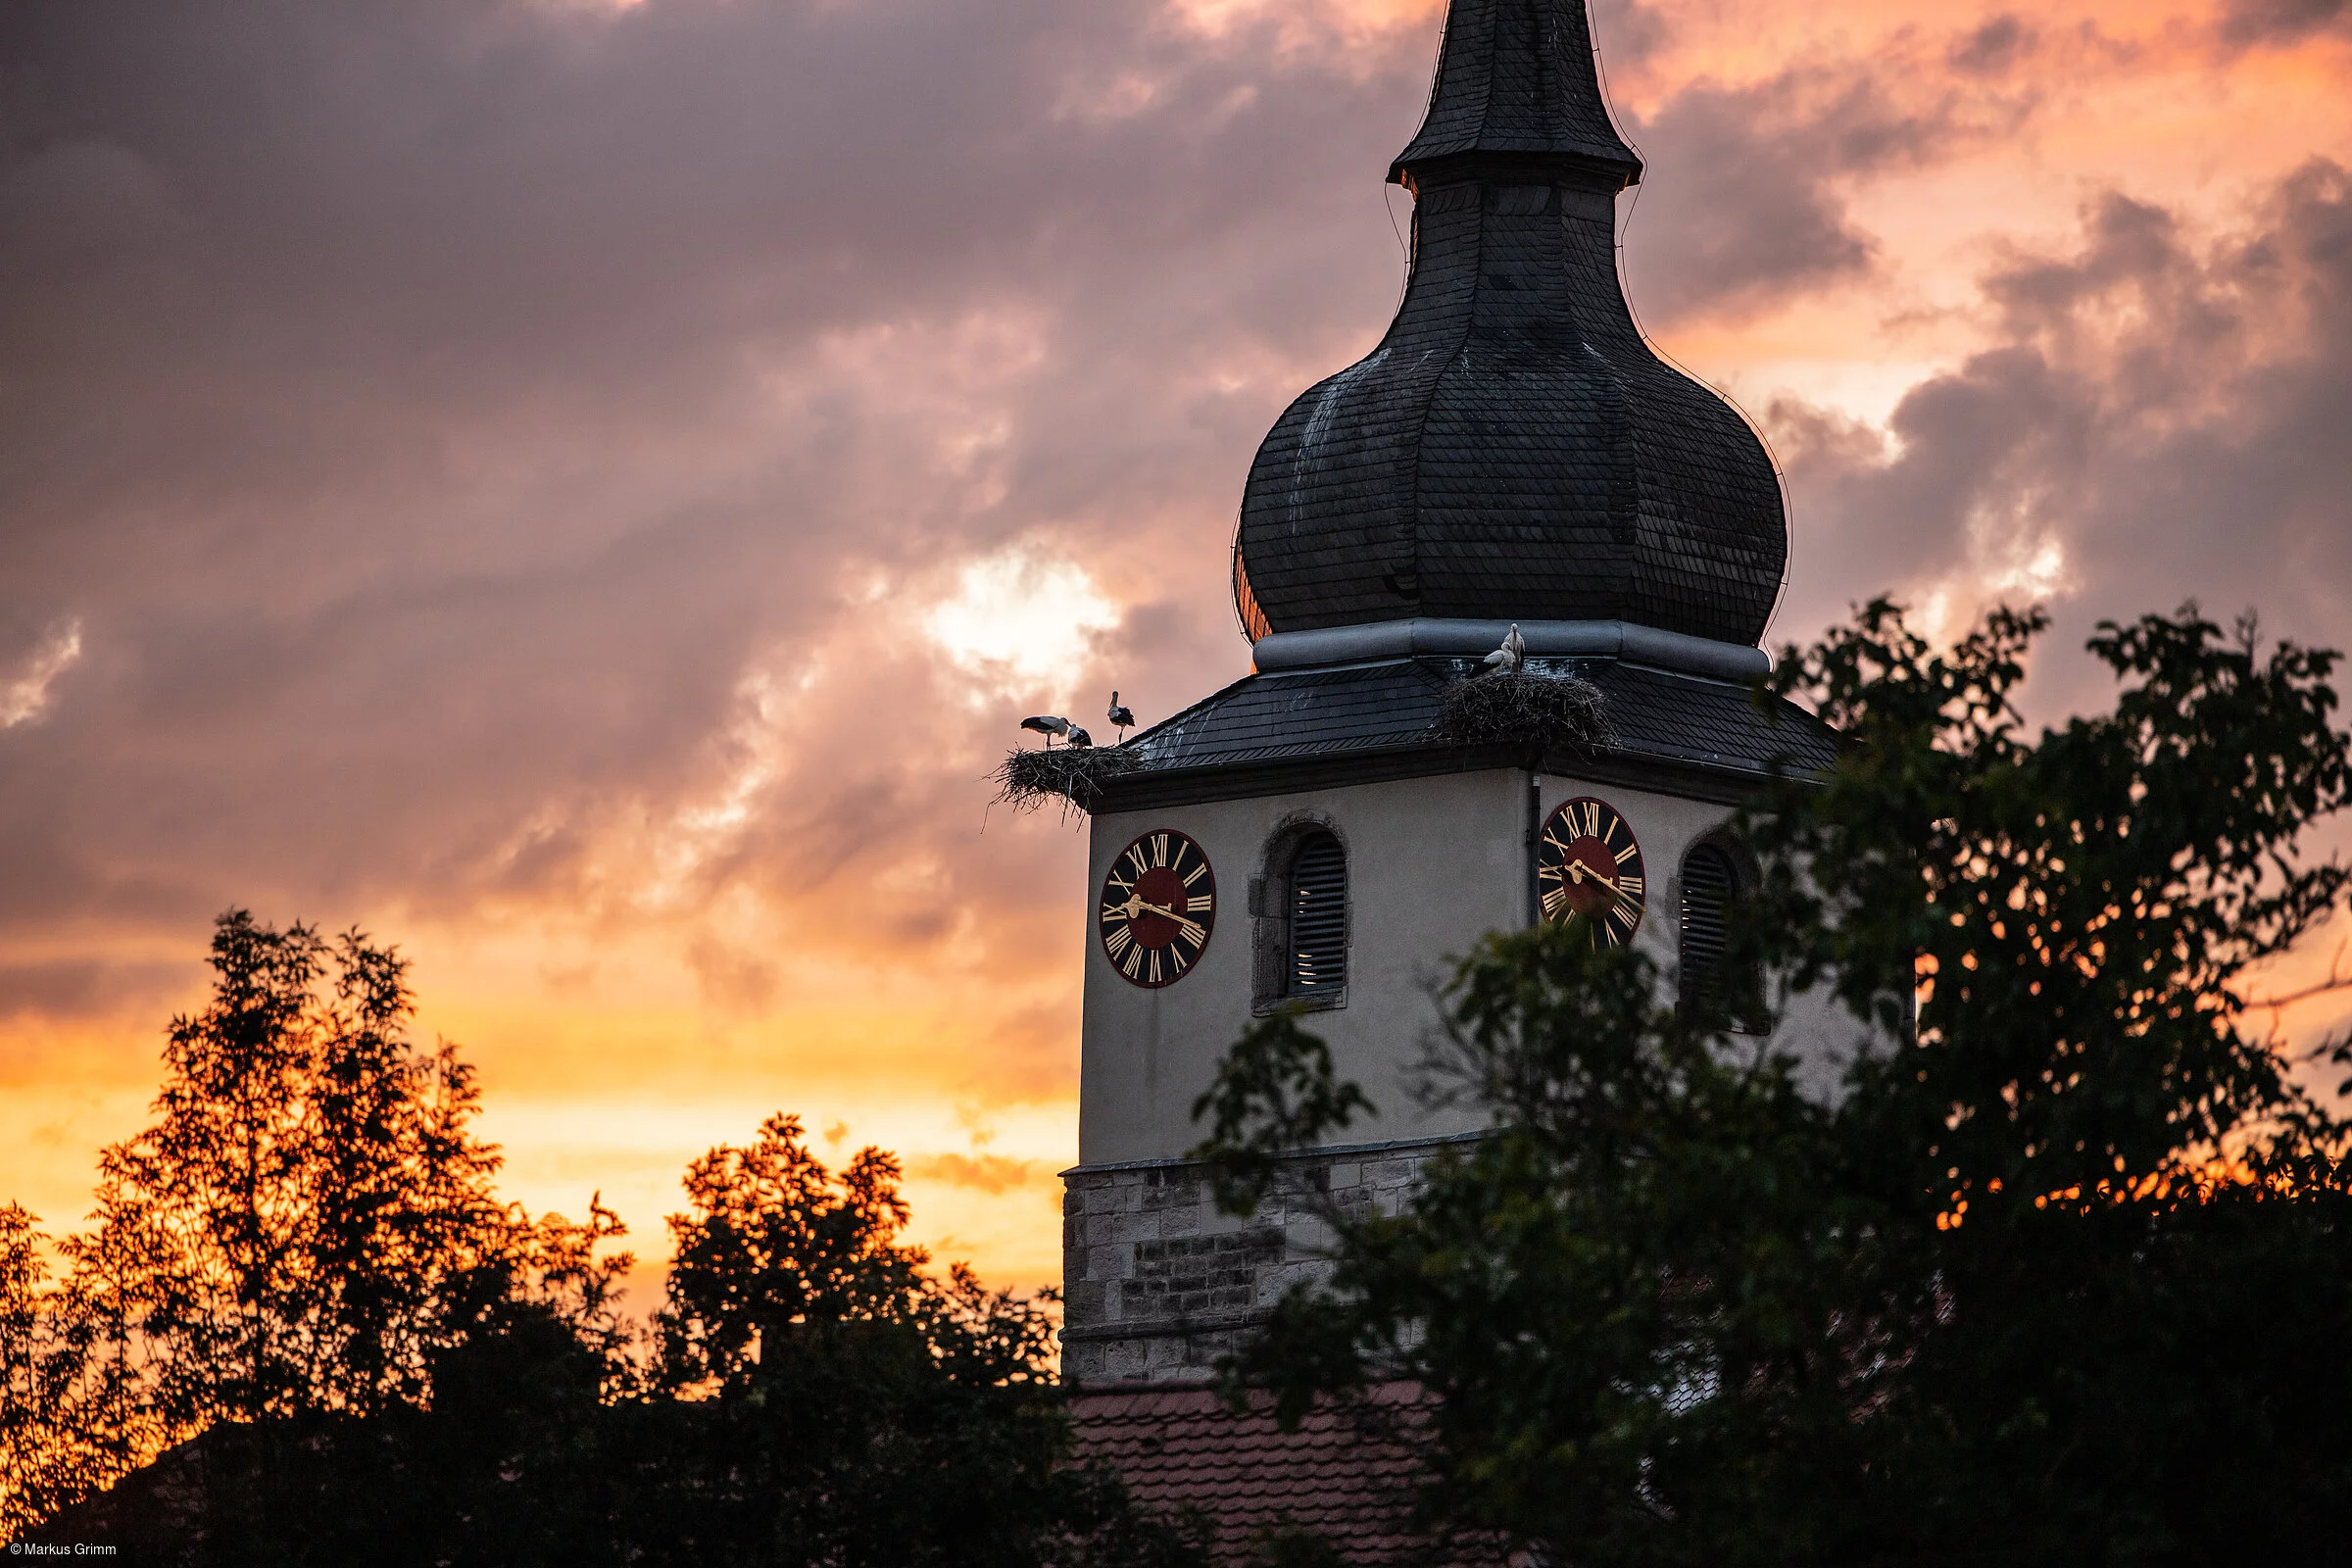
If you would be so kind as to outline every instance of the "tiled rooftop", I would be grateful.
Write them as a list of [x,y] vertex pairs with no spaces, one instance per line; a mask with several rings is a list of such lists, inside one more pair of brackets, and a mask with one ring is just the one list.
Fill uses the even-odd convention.
[[1415,192],[1412,270],[1394,321],[1372,354],[1299,394],[1264,438],[1245,487],[1238,536],[1237,602],[1255,635],[1426,616],[1574,621],[1619,619],[1739,645],[1763,633],[1783,582],[1788,547],[1779,477],[1757,434],[1719,394],[1659,359],[1633,321],[1618,279],[1613,199],[1641,167],[1612,127],[1594,74],[1583,0],[1452,0],[1428,119],[1394,170]]
[[[1433,732],[1448,685],[1480,668],[1474,661],[1422,657],[1344,667],[1251,674],[1131,740],[1148,772],[1356,753],[1442,747]],[[1835,758],[1836,738],[1820,721],[1785,701],[1759,712],[1743,686],[1605,660],[1544,661],[1544,668],[1589,680],[1602,691],[1616,753],[1760,776],[1777,757],[1799,772],[1827,766]]]
[[1206,1388],[1102,1389],[1076,1396],[1074,1413],[1080,1451],[1118,1468],[1139,1500],[1163,1513],[1195,1508],[1213,1525],[1219,1568],[1248,1561],[1269,1536],[1291,1529],[1320,1535],[1354,1568],[1502,1568],[1507,1555],[1484,1544],[1443,1546],[1411,1528],[1419,1464],[1395,1434],[1412,1425],[1419,1395],[1411,1385],[1394,1384],[1376,1390],[1360,1410],[1327,1406],[1310,1413],[1296,1433],[1282,1433],[1270,1413],[1236,1414]]

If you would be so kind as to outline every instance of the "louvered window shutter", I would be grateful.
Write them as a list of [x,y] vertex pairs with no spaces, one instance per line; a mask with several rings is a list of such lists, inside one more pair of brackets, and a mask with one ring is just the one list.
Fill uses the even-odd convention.
[[1727,907],[1737,887],[1735,871],[1728,856],[1718,847],[1704,843],[1691,851],[1684,863],[1680,908],[1680,956],[1682,991],[1687,1003],[1695,1005],[1715,1003],[1725,956]]
[[1346,984],[1347,945],[1347,866],[1345,850],[1332,834],[1317,832],[1300,842],[1294,859],[1291,880],[1290,936],[1286,984],[1290,995],[1312,996],[1334,992]]

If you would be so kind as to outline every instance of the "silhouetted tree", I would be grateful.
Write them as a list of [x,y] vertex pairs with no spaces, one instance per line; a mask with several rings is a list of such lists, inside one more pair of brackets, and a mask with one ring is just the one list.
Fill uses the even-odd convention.
[[[2000,613],[1948,653],[1936,653],[1882,602],[1810,652],[1787,651],[1773,684],[1807,696],[1847,741],[1827,778],[1781,778],[1739,821],[1763,874],[1734,914],[1732,978],[1710,1018],[1677,1005],[1648,959],[1557,928],[1492,937],[1459,967],[1422,1094],[1488,1109],[1492,1135],[1438,1154],[1407,1210],[1388,1216],[1332,1211],[1335,1266],[1327,1287],[1296,1291],[1231,1375],[1274,1387],[1286,1411],[1394,1376],[1416,1378],[1443,1396],[1428,1433],[1429,1505],[1441,1523],[1496,1530],[1577,1564],[2322,1560],[2352,1510],[2352,1189],[2344,1162],[2352,1128],[2299,1084],[2250,1004],[2249,967],[2289,948],[2342,901],[2347,871],[2297,857],[2297,839],[2352,790],[2327,654],[2230,637],[2192,612],[2103,628],[2089,646],[2123,683],[2115,708],[2029,736],[2011,701],[2039,617]],[[1246,1209],[1276,1176],[1271,1152],[1325,1140],[1359,1108],[1313,1036],[1279,1018],[1246,1034],[1202,1103],[1232,1203]],[[1841,1002],[1857,1049],[1835,1095],[1802,1089],[1796,1061],[1722,1026],[1808,990]]]
[[233,910],[218,922],[212,1003],[172,1024],[155,1125],[103,1154],[96,1229],[61,1243],[71,1272],[46,1284],[30,1215],[0,1209],[0,1526],[49,1541],[112,1542],[155,1563],[803,1564],[1181,1568],[1201,1561],[1193,1534],[1133,1508],[1116,1477],[1077,1462],[1053,1365],[1052,1298],[987,1291],[960,1265],[938,1275],[902,1236],[908,1217],[894,1157],[868,1148],[836,1176],[808,1151],[797,1118],[770,1117],[748,1148],[715,1148],[687,1170],[688,1210],[669,1220],[677,1256],[650,1336],[617,1316],[612,1283],[626,1260],[596,1255],[619,1226],[596,1203],[589,1224],[530,1220],[494,1198],[497,1152],[470,1134],[477,1095],[454,1049],[418,1052],[403,1039],[411,1004],[400,959],[354,934],[329,944],[299,924],[280,933]]
[[59,1295],[44,1289],[48,1273],[34,1217],[18,1204],[0,1205],[0,1536],[11,1536],[122,1473],[136,1458],[102,1404],[109,1391],[104,1379],[87,1376],[92,1326],[76,1313],[63,1308]]
[[203,1010],[172,1020],[153,1124],[101,1153],[95,1228],[57,1244],[70,1271],[56,1290],[40,1290],[38,1235],[21,1209],[0,1220],[10,1314],[0,1321],[0,1360],[12,1368],[3,1426],[73,1459],[38,1488],[0,1476],[0,1520],[27,1522],[210,1426],[326,1415],[362,1417],[429,1400],[434,1359],[466,1341],[492,1311],[534,1299],[599,1347],[621,1333],[607,1309],[612,1281],[628,1259],[594,1257],[595,1245],[620,1229],[593,1200],[587,1225],[530,1218],[494,1198],[498,1152],[470,1132],[479,1102],[470,1069],[448,1045],[420,1051],[402,1032],[413,1008],[403,959],[355,932],[329,942],[302,924],[279,932],[232,909],[218,920],[210,950],[215,991]]
[[867,1148],[836,1177],[808,1150],[798,1118],[774,1116],[748,1149],[717,1148],[688,1169],[689,1211],[670,1219],[675,1253],[659,1327],[658,1388],[677,1397],[664,1408],[677,1435],[662,1479],[681,1560],[847,1564],[1005,1564],[1189,1560],[1185,1539],[1133,1516],[1113,1479],[1074,1465],[1054,1372],[1051,1294],[1026,1298],[987,1290],[960,1264],[939,1277],[900,1236],[908,1216],[894,1156]]

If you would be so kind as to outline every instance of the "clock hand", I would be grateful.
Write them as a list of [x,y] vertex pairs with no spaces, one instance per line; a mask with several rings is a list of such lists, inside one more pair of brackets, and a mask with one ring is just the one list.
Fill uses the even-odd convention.
[[1185,916],[1177,913],[1173,909],[1144,902],[1142,907],[1161,915],[1173,921],[1180,927],[1198,936],[1204,934],[1201,927]]
[[1571,880],[1581,881],[1588,878],[1603,886],[1621,898],[1627,897],[1619,883],[1601,872],[1592,869],[1582,862],[1573,860],[1567,863]]
[[1152,914],[1163,914],[1197,938],[1205,938],[1210,934],[1200,930],[1200,925],[1178,913],[1175,909],[1165,909],[1143,898],[1143,894],[1130,894],[1123,906],[1116,906],[1127,914],[1127,919],[1133,919],[1145,909],[1151,909]]
[[1131,895],[1124,905],[1117,906],[1131,922],[1142,911],[1153,912],[1174,921],[1178,926],[1200,938],[1206,937],[1203,928],[1172,909],[1149,903],[1137,892]]

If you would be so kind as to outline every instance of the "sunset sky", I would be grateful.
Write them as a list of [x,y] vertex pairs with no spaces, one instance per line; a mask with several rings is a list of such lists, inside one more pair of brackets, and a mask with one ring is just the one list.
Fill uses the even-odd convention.
[[[990,809],[986,774],[1036,710],[1099,715],[1114,686],[1148,723],[1248,670],[1224,580],[1249,458],[1288,399],[1369,350],[1396,303],[1409,198],[1382,182],[1427,93],[1441,0],[15,0],[0,10],[0,1191],[64,1229],[86,1210],[95,1150],[142,1124],[168,1016],[201,999],[209,920],[223,907],[373,932],[414,958],[422,1036],[455,1039],[480,1066],[510,1195],[577,1216],[598,1188],[656,1255],[686,1159],[786,1108],[836,1154],[874,1141],[906,1156],[921,1239],[1006,1284],[1057,1277],[1059,1169],[1074,1159],[1084,835],[1071,824]],[[1629,296],[1660,350],[1740,400],[1787,472],[1794,558],[1772,640],[1805,639],[1858,597],[1891,588],[1947,632],[1994,598],[2046,601],[2059,616],[2037,690],[2047,711],[2100,695],[2077,649],[2093,620],[2198,600],[2302,640],[2352,644],[2352,9],[2344,0],[2050,0],[2030,9],[1875,0],[1596,0],[1595,29],[1617,117],[1649,172],[1621,210]]]

